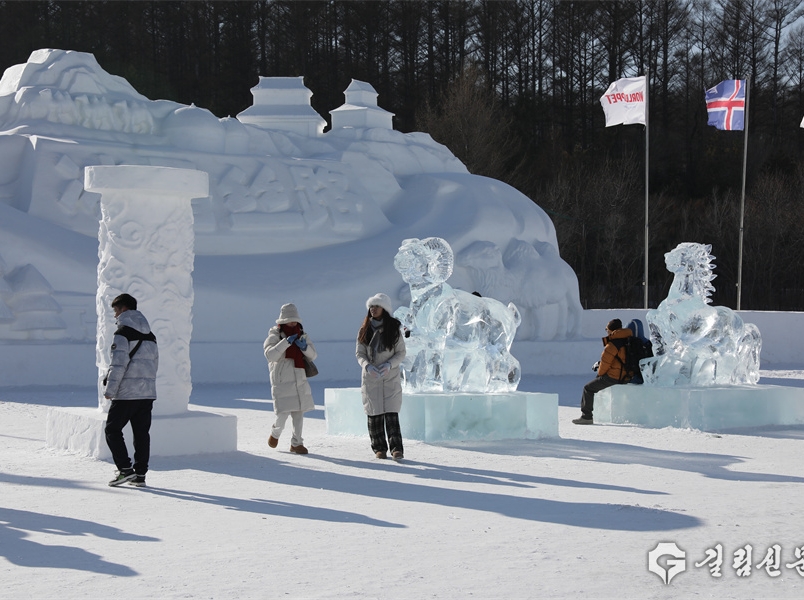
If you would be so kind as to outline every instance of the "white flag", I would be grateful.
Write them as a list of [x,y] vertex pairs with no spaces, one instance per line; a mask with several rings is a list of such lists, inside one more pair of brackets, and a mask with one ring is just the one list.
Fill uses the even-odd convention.
[[646,120],[645,112],[645,76],[620,79],[611,84],[600,100],[606,119],[606,127],[622,124],[645,124]]
[[804,128],[804,119],[802,119],[802,121],[800,125],[801,128]]

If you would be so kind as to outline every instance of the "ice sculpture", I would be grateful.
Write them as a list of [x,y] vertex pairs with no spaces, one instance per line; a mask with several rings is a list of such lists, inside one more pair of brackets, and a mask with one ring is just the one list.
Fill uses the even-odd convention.
[[402,366],[403,388],[406,393],[457,392],[501,393],[515,391],[521,376],[520,363],[509,352],[521,317],[513,302],[506,306],[497,300],[454,289],[445,282],[452,273],[454,262],[453,250],[443,238],[431,237],[424,239],[405,239],[394,259],[394,266],[410,288],[411,302],[409,307],[400,307],[394,314],[408,331],[406,359]]
[[666,387],[682,385],[701,386],[756,384],[759,379],[761,340],[760,332],[755,325],[743,322],[742,318],[729,308],[709,305],[711,292],[715,290],[710,282],[716,277],[713,273],[711,246],[697,243],[682,243],[665,255],[666,266],[675,276],[666,299],[662,301],[657,309],[648,311],[646,316],[653,345],[654,357],[642,361],[641,368],[645,384]]

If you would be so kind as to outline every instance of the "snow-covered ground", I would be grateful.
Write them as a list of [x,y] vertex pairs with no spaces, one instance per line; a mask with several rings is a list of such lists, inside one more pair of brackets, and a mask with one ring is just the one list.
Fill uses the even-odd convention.
[[[524,377],[521,390],[559,392],[560,439],[433,444],[407,441],[403,463],[374,460],[367,439],[326,435],[322,388],[358,383],[313,381],[318,410],[307,415],[304,433],[310,456],[291,455],[284,435],[277,450],[266,445],[272,415],[268,384],[195,385],[191,405],[231,413],[238,416],[238,453],[153,459],[147,488],[108,488],[113,465],[45,447],[45,413],[50,406],[96,406],[95,388],[0,388],[0,598],[566,598],[800,598],[804,592],[804,566],[794,567],[796,549],[804,546],[799,514],[804,476],[801,454],[804,425],[715,434],[692,430],[572,425],[585,376]],[[673,542],[686,552],[686,570],[666,584],[648,569],[648,552],[662,542]],[[804,371],[764,372],[761,382],[804,386]],[[717,544],[723,545],[722,577],[713,577],[707,565],[696,567]],[[739,578],[733,566],[735,551],[752,546],[751,575]],[[775,543],[780,546],[778,577],[758,566]]]

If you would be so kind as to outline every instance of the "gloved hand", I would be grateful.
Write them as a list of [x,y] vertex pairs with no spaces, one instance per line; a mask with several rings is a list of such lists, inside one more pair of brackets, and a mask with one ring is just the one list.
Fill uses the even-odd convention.
[[380,371],[373,365],[369,364],[366,368],[368,375],[375,378],[380,376]]
[[303,338],[297,338],[294,343],[303,351],[307,348],[308,344],[306,340]]
[[592,368],[593,371],[597,372],[599,368],[600,364],[600,361],[596,361],[598,362],[595,362]]
[[390,362],[386,362],[379,365],[378,370],[380,374],[384,376],[386,374],[390,371],[391,367]]
[[298,334],[294,334],[290,336],[289,336],[286,338],[289,344],[293,344],[296,340],[298,338]]

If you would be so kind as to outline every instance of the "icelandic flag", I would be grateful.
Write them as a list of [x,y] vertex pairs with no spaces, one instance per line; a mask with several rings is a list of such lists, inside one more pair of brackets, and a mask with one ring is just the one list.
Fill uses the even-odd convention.
[[745,104],[745,80],[725,80],[706,91],[705,95],[708,114],[708,124],[722,130],[744,130]]

